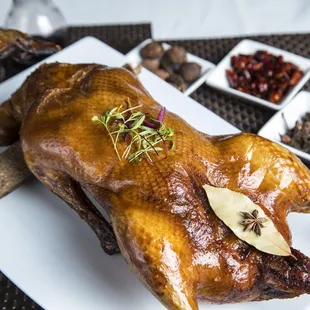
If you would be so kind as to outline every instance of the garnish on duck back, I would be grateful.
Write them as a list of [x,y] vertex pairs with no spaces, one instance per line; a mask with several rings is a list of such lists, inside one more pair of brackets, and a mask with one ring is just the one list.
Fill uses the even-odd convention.
[[[125,100],[126,105],[121,105],[112,109],[107,111],[103,116],[93,116],[92,121],[101,123],[107,131],[110,137],[119,160],[126,159],[130,162],[134,160],[138,162],[145,158],[152,162],[152,155],[160,156],[158,154],[164,151],[167,157],[169,150],[174,149],[174,143],[173,138],[174,132],[172,128],[167,128],[164,123],[164,119],[166,111],[165,106],[161,109],[156,118],[139,110],[140,106],[130,107],[130,100]],[[118,143],[128,143],[122,154],[119,153],[118,148]]]

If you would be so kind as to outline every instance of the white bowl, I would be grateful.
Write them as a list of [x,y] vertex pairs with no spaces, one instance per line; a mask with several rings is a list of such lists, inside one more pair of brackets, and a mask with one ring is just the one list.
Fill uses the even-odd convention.
[[287,145],[281,142],[280,135],[285,134],[287,130],[286,123],[290,129],[294,127],[297,120],[301,121],[307,112],[310,112],[310,92],[300,91],[295,98],[280,111],[275,114],[261,129],[258,134],[264,137],[274,141],[280,144],[285,147],[305,161],[310,162],[310,154]]
[[[206,83],[210,86],[225,92],[232,94],[249,101],[269,108],[275,110],[280,110],[292,99],[308,80],[310,76],[310,60],[292,53],[258,42],[252,40],[244,39],[232,49],[210,73],[207,77]],[[237,90],[230,87],[226,75],[226,70],[231,68],[231,58],[233,55],[244,54],[254,54],[258,50],[264,50],[276,56],[282,55],[285,61],[291,62],[299,67],[304,73],[303,78],[299,81],[297,85],[293,87],[285,97],[277,105],[268,101]]]
[[[190,62],[194,62],[198,63],[201,67],[201,75],[199,79],[198,79],[187,88],[184,93],[187,97],[189,95],[202,85],[206,80],[207,76],[211,71],[211,69],[215,68],[215,65],[212,63],[199,57],[189,53],[187,53],[187,60]],[[147,39],[140,44],[132,50],[127,54],[126,53],[126,58],[130,64],[135,64],[133,65],[139,64],[142,60],[140,53],[141,48],[153,41],[152,39]],[[169,44],[163,43],[164,50],[168,50],[171,46]]]

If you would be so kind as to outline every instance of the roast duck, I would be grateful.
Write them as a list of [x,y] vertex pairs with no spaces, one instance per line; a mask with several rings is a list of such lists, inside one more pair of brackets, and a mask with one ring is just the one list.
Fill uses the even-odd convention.
[[[177,115],[167,111],[150,96],[135,74],[123,68],[112,68],[95,64],[70,64],[55,63],[43,65],[30,75],[21,87],[0,108],[0,144],[4,145],[15,142],[19,133],[25,160],[29,168],[38,179],[76,211],[89,225],[98,237],[105,252],[109,254],[121,253],[133,271],[153,294],[169,309],[198,309],[197,299],[219,304],[266,300],[276,298],[291,298],[310,292],[310,259],[291,247],[292,256],[281,256],[264,253],[238,238],[228,226],[216,216],[203,189],[203,185],[229,189],[247,196],[267,214],[286,241],[291,246],[291,234],[286,219],[289,212],[309,213],[310,175],[308,169],[291,153],[277,144],[255,135],[246,133],[220,136],[210,136],[196,130]],[[148,147],[149,143],[138,129],[139,126],[159,137],[157,147]],[[106,220],[87,197],[85,191],[92,195],[109,214],[110,220]],[[165,131],[159,134],[159,129],[164,123]],[[125,120],[137,118],[134,123]],[[110,124],[106,118],[110,115]]]

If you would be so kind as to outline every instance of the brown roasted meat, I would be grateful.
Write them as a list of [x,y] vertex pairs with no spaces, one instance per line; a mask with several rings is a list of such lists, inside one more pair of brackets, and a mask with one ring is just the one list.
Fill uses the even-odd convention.
[[6,29],[0,29],[0,61],[11,56],[17,63],[28,63],[32,61],[41,57],[45,57],[55,53],[62,48],[54,43],[42,40],[31,38],[26,34],[16,30]]
[[[277,144],[252,134],[241,134],[212,137],[199,132],[173,113],[167,113],[165,117],[166,126],[174,129],[174,147],[167,154],[161,153],[150,162],[146,157],[139,162],[118,159],[112,142],[103,125],[90,121],[94,115],[99,115],[130,100],[132,105],[141,105],[141,111],[148,115],[156,116],[162,108],[144,88],[136,76],[124,69],[94,65],[47,64],[42,66],[29,77],[21,88],[2,107],[0,127],[2,135],[0,140],[1,144],[16,139],[18,130],[21,125],[21,141],[25,159],[28,166],[41,182],[70,205],[90,226],[98,236],[104,250],[111,255],[120,249],[122,255],[150,291],[169,309],[198,309],[196,298],[213,303],[227,303],[295,297],[310,292],[310,259],[292,248],[293,257],[283,257],[263,253],[239,239],[214,213],[210,206],[202,185],[206,184],[227,188],[245,194],[263,209],[289,244],[291,244],[291,236],[286,217],[289,212],[310,213],[310,174],[307,168],[291,153]],[[107,211],[110,217],[110,224],[105,220],[84,193],[83,189],[88,191]],[[125,138],[118,143],[120,151],[128,145]]]

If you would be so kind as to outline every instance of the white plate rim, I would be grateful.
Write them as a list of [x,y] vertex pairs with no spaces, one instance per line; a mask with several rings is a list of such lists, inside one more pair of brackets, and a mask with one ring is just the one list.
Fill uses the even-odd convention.
[[[225,56],[209,74],[206,80],[206,84],[221,91],[226,93],[231,94],[244,100],[252,104],[257,104],[269,108],[273,110],[280,110],[289,103],[310,78],[310,59],[304,57],[264,43],[249,39],[243,39],[227,54]],[[281,103],[277,104],[270,103],[269,101],[250,95],[234,89],[228,86],[223,86],[218,84],[218,83],[214,78],[214,74],[218,72],[222,67],[229,68],[225,64],[230,62],[230,58],[234,55],[242,52],[242,48],[244,44],[248,44],[257,47],[257,49],[264,49],[272,53],[285,55],[283,56],[288,55],[292,58],[308,63],[308,70],[305,72],[303,77],[298,83],[289,93],[284,99]],[[227,79],[224,74],[222,78]],[[297,65],[299,63],[294,63]]]
[[[207,60],[188,52],[187,51],[187,55],[194,61],[198,62],[203,65],[205,69],[204,73],[193,83],[185,90],[183,94],[187,96],[191,94],[196,90],[204,83],[206,82],[207,77],[210,73],[215,67],[215,64]],[[140,58],[139,53],[140,49],[142,48],[149,43],[155,40],[149,38],[142,42],[126,54],[126,57],[129,63],[131,62],[131,58]],[[165,50],[169,49],[172,46],[162,41]]]
[[280,140],[272,139],[268,136],[268,130],[275,121],[277,119],[284,113],[297,103],[300,97],[301,99],[304,95],[305,96],[309,97],[309,103],[310,101],[310,92],[306,91],[301,91],[281,110],[280,110],[269,119],[259,131],[258,134],[259,135],[263,137],[273,141],[288,149],[290,151],[302,159],[308,162],[310,162],[310,154],[307,153],[301,150],[299,150],[286,144],[281,142]]

